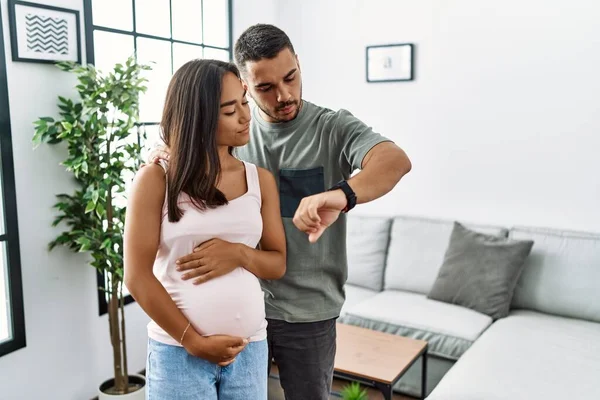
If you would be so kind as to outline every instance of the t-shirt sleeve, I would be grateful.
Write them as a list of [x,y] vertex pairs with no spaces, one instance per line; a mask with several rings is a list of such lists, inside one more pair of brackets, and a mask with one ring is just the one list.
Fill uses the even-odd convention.
[[378,133],[374,132],[371,127],[352,115],[348,110],[338,110],[335,126],[333,130],[334,132],[337,147],[340,152],[340,167],[349,174],[362,167],[362,162],[367,153],[376,145],[383,142],[392,141]]

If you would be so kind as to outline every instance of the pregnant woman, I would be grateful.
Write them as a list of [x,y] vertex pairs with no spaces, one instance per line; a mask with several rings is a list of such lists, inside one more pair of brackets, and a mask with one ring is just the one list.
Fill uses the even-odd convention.
[[[279,210],[279,198],[275,180],[269,172],[231,156],[233,148],[248,143],[250,115],[245,93],[237,68],[232,64],[214,60],[193,60],[181,67],[172,78],[167,93],[161,124],[162,138],[170,150],[169,163],[147,165],[138,172],[129,197],[124,238],[125,284],[135,299],[152,320],[148,326],[147,395],[148,400],[178,399],[267,400],[268,357],[264,297],[258,278],[273,280],[282,277],[285,271],[285,237]],[[179,272],[177,260],[195,250],[203,253],[195,270]]]

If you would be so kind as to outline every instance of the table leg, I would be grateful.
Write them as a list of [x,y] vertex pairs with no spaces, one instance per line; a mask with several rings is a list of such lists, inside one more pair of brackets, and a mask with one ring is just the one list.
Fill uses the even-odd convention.
[[427,370],[427,347],[426,347],[423,353],[422,358],[422,374],[421,381],[422,379],[421,386],[421,399],[424,400],[426,396],[426,390]]
[[384,400],[392,400],[393,392],[393,388],[391,384],[387,385],[387,384],[380,383],[376,383],[375,386],[383,394]]

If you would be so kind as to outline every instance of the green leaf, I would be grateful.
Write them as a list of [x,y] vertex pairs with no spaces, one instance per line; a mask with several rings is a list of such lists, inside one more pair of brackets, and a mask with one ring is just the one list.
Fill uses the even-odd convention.
[[52,225],[54,227],[55,227],[59,224],[65,219],[68,217],[64,215],[60,215],[53,220]]
[[85,211],[86,214],[91,212],[96,209],[96,205],[94,201],[89,201],[87,204]]
[[52,125],[47,127],[47,131],[46,134],[50,137],[55,137],[58,131],[57,127],[54,125]]
[[98,201],[99,197],[99,192],[97,190],[92,192],[92,200],[94,203],[95,205]]
[[68,131],[72,130],[73,127],[71,123],[66,121],[63,121],[61,124],[66,131]]
[[87,174],[88,172],[88,165],[86,161],[83,161],[81,164],[81,170],[85,173]]
[[343,400],[368,400],[368,395],[366,390],[361,388],[360,384],[357,382],[353,382],[343,388],[341,395]]
[[102,203],[98,203],[96,206],[96,215],[100,218],[104,216],[105,210],[105,209]]
[[76,243],[80,245],[79,250],[79,252],[84,252],[89,250],[91,245],[91,242],[88,237],[82,236],[78,238],[77,238],[75,242]]
[[52,251],[58,244],[59,243],[55,240],[51,241],[48,245],[48,251]]
[[69,137],[69,132],[68,130],[64,130],[60,132],[56,137],[58,139],[62,139],[67,137],[68,135]]
[[76,65],[72,62],[64,61],[62,62],[61,62],[56,63],[56,66],[60,68],[62,70],[68,72],[74,69],[74,65]]
[[79,252],[84,252],[89,251],[91,247],[89,242],[87,243],[82,244],[80,248],[79,247]]
[[42,142],[42,137],[43,133],[40,131],[36,131],[36,132],[33,137],[32,142],[35,150]]
[[111,246],[112,242],[111,238],[108,238],[104,240],[100,248],[100,249],[104,249],[110,246]]

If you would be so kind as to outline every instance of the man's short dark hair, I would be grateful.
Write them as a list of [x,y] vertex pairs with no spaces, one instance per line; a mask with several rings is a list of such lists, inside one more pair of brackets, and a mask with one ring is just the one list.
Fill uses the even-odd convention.
[[275,26],[267,24],[257,24],[250,27],[243,32],[235,43],[234,50],[235,61],[239,69],[245,72],[245,63],[248,61],[258,61],[262,59],[271,59],[276,57],[283,49],[288,48],[294,55],[295,53],[292,43],[285,32]]

